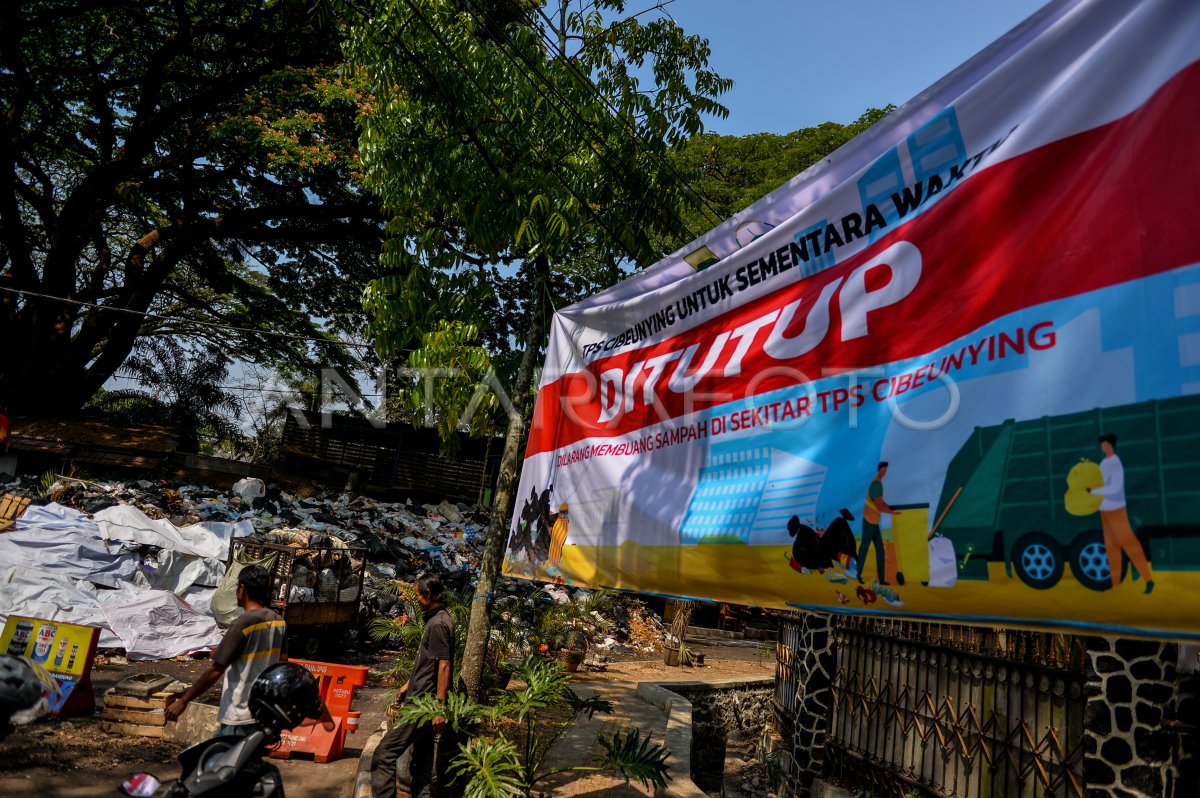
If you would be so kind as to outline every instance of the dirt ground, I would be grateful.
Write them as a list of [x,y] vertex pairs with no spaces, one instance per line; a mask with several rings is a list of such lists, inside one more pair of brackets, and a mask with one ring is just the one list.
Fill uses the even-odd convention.
[[[46,798],[81,798],[85,796],[112,795],[121,781],[138,771],[149,771],[165,783],[180,775],[175,759],[182,746],[157,740],[116,735],[100,730],[99,708],[94,714],[60,719],[48,717],[18,729],[0,745],[0,796],[42,796]],[[355,706],[363,711],[359,732],[348,738],[345,759],[325,765],[303,760],[273,760],[281,768],[288,795],[301,798],[350,798],[362,746],[384,718],[389,689],[379,674],[388,665],[387,653],[365,657],[351,656],[340,661],[369,666],[372,675],[365,689],[358,689]],[[773,652],[760,647],[711,646],[689,643],[690,649],[707,655],[703,668],[666,667],[660,654],[651,660],[646,653],[635,660],[612,656],[603,672],[589,670],[580,674],[580,680],[669,681],[773,675],[774,669]],[[131,664],[118,657],[92,669],[93,685],[98,707],[105,691],[127,676],[147,672],[165,673],[189,683],[207,667],[207,660],[173,660]],[[219,695],[215,687],[203,701],[216,704]],[[646,794],[638,791],[603,792],[609,795]],[[585,788],[581,795],[601,794]],[[611,779],[602,783],[611,788]]]

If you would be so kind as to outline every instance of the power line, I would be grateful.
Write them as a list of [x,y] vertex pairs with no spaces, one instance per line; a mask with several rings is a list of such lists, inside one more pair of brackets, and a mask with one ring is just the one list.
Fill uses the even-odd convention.
[[360,344],[300,334],[237,326],[195,319],[182,319],[178,317],[164,315],[45,294],[22,289],[0,287],[1,291],[68,304],[121,313],[170,322],[183,322],[222,330],[289,339],[311,341],[333,346],[340,346],[368,350],[374,349],[372,344]]
[[[440,48],[449,55],[451,59],[461,72],[465,75],[481,96],[488,100],[498,115],[502,115],[502,111],[494,97],[490,93],[486,92],[441,35],[432,25],[412,0],[403,0],[435,38]],[[586,201],[565,178],[564,180],[545,160],[541,164],[549,169],[580,205],[581,211],[589,206]],[[601,219],[601,214],[594,214],[596,221],[624,248],[619,236],[613,236],[613,232]],[[527,135],[523,137],[530,152],[538,152]],[[633,232],[636,236],[637,230],[627,218],[625,225],[626,232]],[[504,47],[499,47],[500,51],[516,66],[515,62],[504,52]],[[551,100],[534,86],[534,90],[545,99]],[[626,248],[626,253],[636,262],[637,258]],[[551,101],[550,105],[556,105]]]
[[[314,394],[307,394],[299,389],[277,388],[268,387],[266,383],[257,385],[214,385],[210,387],[231,391],[289,394],[301,397]],[[115,374],[115,378],[135,383],[144,387],[156,387],[156,384],[134,376]],[[385,397],[389,394],[369,393],[359,393],[355,395],[360,398],[374,398]],[[345,393],[339,389],[338,393]]]
[[[543,91],[534,86],[534,90],[551,104],[564,120],[571,123],[566,114],[570,114],[585,134],[591,134],[609,156],[619,164],[628,176],[637,181],[637,171],[611,148],[605,136],[584,119],[549,77],[513,42],[512,49],[528,69],[523,69],[513,58],[503,44],[498,45],[499,51],[520,71],[537,78],[560,102],[556,102]],[[636,150],[642,143],[635,129],[629,127],[627,120],[623,120],[595,85],[575,68],[574,72],[583,79],[583,84],[589,92],[602,101],[619,122],[624,122],[631,133],[631,139]],[[492,26],[496,26],[496,22],[476,0],[467,0],[476,12],[475,16],[482,19]],[[691,241],[697,237],[682,219],[676,219],[679,225]],[[539,31],[537,35],[550,46],[558,49],[545,32]],[[644,144],[641,149],[655,159],[656,155]],[[696,192],[684,183],[680,182],[681,187],[697,196]],[[564,52],[563,61],[572,67]],[[540,8],[539,13],[552,25]],[[666,160],[658,159],[660,163],[666,165]],[[537,26],[530,25],[532,30]]]
[[[599,89],[591,78],[583,73],[578,66],[567,54],[564,48],[544,31],[542,37],[561,57],[567,68],[576,74],[584,85],[588,87],[596,98],[602,101],[619,123],[623,124],[629,131],[635,145],[642,145],[644,152],[663,166],[685,191],[698,200],[702,208],[709,211],[719,225],[727,218],[703,196],[690,185],[668,160],[652,150],[643,142],[635,127],[619,111]],[[605,29],[605,33],[646,11],[657,9],[665,11],[665,6],[674,0],[659,3],[634,16],[619,21]],[[550,29],[554,30],[553,23],[539,4],[537,11]],[[697,237],[692,235],[693,240]]]
[[[467,68],[437,30],[411,0],[405,0],[406,5],[435,39],[439,48],[448,55],[456,68],[471,84],[482,98],[491,105],[498,118],[503,118],[504,114],[496,99],[480,85],[473,72]],[[580,205],[581,210],[588,208],[588,203],[570,183],[555,168],[553,164],[543,159],[527,134],[519,126],[515,126],[524,140],[528,151],[545,171],[552,175]],[[381,42],[368,27],[368,36],[386,50],[390,45],[394,45],[409,62],[425,75],[426,79],[436,86],[441,85],[427,65],[423,62],[401,42],[399,36],[387,42]],[[620,236],[616,235],[600,214],[594,214],[593,218],[612,238],[635,263],[638,259],[629,249]],[[478,145],[481,155],[487,160],[486,148],[481,140]],[[625,230],[637,233],[630,220],[625,220]],[[509,149],[508,154],[514,162],[519,160],[515,151]],[[448,101],[455,102],[448,92],[442,91]],[[369,19],[369,15],[363,13],[362,9],[357,9],[364,19]],[[537,92],[548,100],[544,93]]]

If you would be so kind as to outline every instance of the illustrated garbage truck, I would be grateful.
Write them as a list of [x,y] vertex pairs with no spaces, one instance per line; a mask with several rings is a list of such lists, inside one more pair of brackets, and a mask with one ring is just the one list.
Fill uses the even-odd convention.
[[[942,519],[936,531],[953,542],[960,579],[988,579],[988,563],[1003,563],[1009,577],[1015,575],[1031,588],[1048,589],[1059,583],[1068,564],[1076,581],[1097,592],[1112,586],[1099,513],[1078,514],[1067,511],[1074,499],[1076,513],[1080,496],[1068,497],[1068,490],[1084,490],[1068,487],[1067,477],[1082,460],[1101,461],[1097,438],[1104,433],[1118,436],[1117,452],[1124,468],[1127,509],[1132,526],[1155,570],[1200,570],[1200,396],[1187,396],[977,428],[950,462],[935,518]],[[1127,558],[1121,567],[1124,580],[1130,568]]]

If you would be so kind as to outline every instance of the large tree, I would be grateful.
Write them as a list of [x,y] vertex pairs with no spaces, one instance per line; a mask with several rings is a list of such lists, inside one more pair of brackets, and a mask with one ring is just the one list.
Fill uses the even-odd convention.
[[[368,286],[366,301],[382,353],[389,356],[441,316],[452,315],[479,328],[485,340],[512,351],[507,363],[512,404],[493,513],[493,528],[482,559],[463,671],[469,689],[477,691],[487,635],[487,610],[501,560],[524,427],[524,411],[543,344],[549,305],[578,297],[616,279],[624,264],[645,265],[659,258],[668,239],[676,247],[702,230],[689,230],[680,217],[693,197],[664,160],[671,148],[701,130],[701,115],[726,113],[716,99],[731,84],[707,68],[708,43],[686,34],[663,13],[629,13],[623,0],[598,0],[580,10],[564,0],[348,0],[342,5],[352,18],[349,55],[365,72],[373,100],[364,117],[360,151],[369,184],[381,198],[389,218],[389,238],[382,261],[384,274]],[[440,302],[429,301],[431,287],[438,288]]]
[[121,365],[141,336],[202,337],[235,357],[300,364],[348,362],[342,347],[326,343],[361,327],[361,289],[375,265],[383,226],[376,203],[357,185],[355,116],[364,97],[340,66],[339,31],[331,17],[314,15],[307,0],[98,0],[30,0],[5,5],[0,17],[0,268],[0,403],[17,413],[63,414],[78,410]]

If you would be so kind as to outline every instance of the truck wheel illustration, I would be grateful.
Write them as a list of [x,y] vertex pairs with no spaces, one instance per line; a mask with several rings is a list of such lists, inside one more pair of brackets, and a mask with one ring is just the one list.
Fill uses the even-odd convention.
[[1064,558],[1062,548],[1056,540],[1047,534],[1039,532],[1031,532],[1020,538],[1013,548],[1011,559],[1016,574],[1027,585],[1036,589],[1047,589],[1055,585],[1062,577],[1064,570]]
[[[1072,543],[1069,554],[1072,571],[1077,581],[1089,589],[1103,591],[1111,588],[1110,568],[1102,533],[1098,529],[1079,534]],[[1129,560],[1123,556],[1120,581],[1123,581],[1128,570]]]

